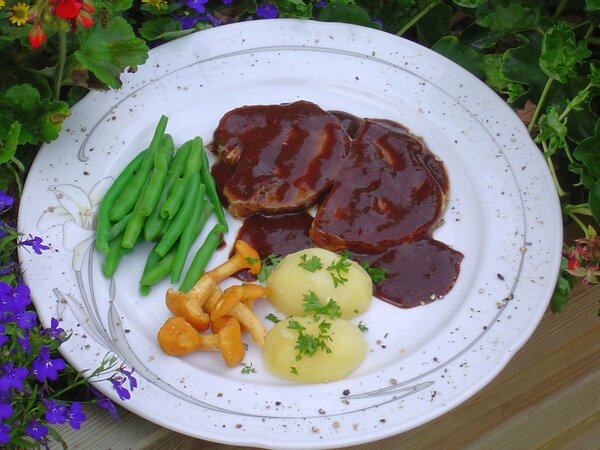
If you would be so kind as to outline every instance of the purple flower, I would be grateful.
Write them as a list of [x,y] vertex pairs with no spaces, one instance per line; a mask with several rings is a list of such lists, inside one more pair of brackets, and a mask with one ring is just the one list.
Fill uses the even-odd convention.
[[203,19],[199,16],[185,15],[187,16],[176,17],[175,19],[180,22],[183,30],[193,28],[196,24],[202,20]]
[[276,6],[265,1],[257,7],[256,12],[256,16],[265,19],[272,19],[278,17],[278,10]]
[[23,329],[27,330],[33,328],[36,324],[36,320],[37,316],[35,312],[31,311],[25,311],[27,312],[20,313],[14,316],[13,320],[16,322],[17,326]]
[[49,424],[63,424],[66,420],[66,414],[67,412],[65,404],[59,404],[53,399],[51,400],[43,400],[43,403],[46,409],[45,418]]
[[0,419],[4,419],[9,417],[13,414],[13,409],[10,403],[0,403]]
[[9,442],[10,441],[10,437],[9,432],[11,427],[4,423],[0,422],[0,444],[5,444]]
[[26,308],[31,302],[29,295],[29,289],[25,284],[21,283],[14,288],[10,285],[4,282],[0,281],[0,321],[3,315],[7,319],[12,319],[12,316],[24,312]]
[[194,10],[200,13],[204,13],[205,11],[205,4],[206,4],[208,0],[185,0],[185,3],[188,7],[189,8]]
[[207,13],[201,16],[202,20],[208,20],[214,27],[222,25],[222,22],[217,19],[217,18],[213,16],[209,13]]
[[119,370],[125,377],[129,382],[129,386],[131,391],[133,391],[136,387],[137,389],[137,381],[135,377],[133,376],[133,372],[136,370],[133,367],[131,371],[127,371],[123,366]]
[[30,239],[26,240],[20,242],[19,245],[24,246],[29,246],[33,249],[35,253],[39,255],[41,254],[43,250],[47,250],[49,247],[45,245],[42,244],[43,239],[40,237],[29,234]]
[[129,392],[123,385],[126,379],[123,377],[114,377],[110,379],[110,381],[118,395],[121,400],[127,400],[131,398],[131,396]]
[[118,416],[116,408],[111,400],[102,393],[96,389],[92,387],[90,392],[97,398],[96,403],[100,408],[106,409],[109,413],[114,419],[118,419]]
[[225,5],[231,5],[233,2],[233,0],[222,0],[222,3]]
[[384,24],[382,20],[378,18],[374,17],[370,17],[371,21],[378,24],[379,25],[383,28]]
[[29,422],[25,429],[26,433],[35,439],[40,440],[48,434],[48,428],[42,424],[38,419]]
[[55,317],[51,318],[51,323],[50,328],[47,328],[41,331],[42,335],[50,337],[59,341],[64,342],[65,333],[64,329],[59,327],[59,322]]
[[54,380],[58,377],[58,371],[63,370],[66,366],[64,360],[60,358],[52,359],[50,356],[50,351],[48,347],[42,346],[37,357],[33,360],[32,365],[33,373],[39,381],[43,382],[47,379]]
[[321,0],[313,3],[313,7],[314,6],[318,8],[324,7],[328,4],[326,0]]
[[23,380],[28,376],[28,370],[24,367],[15,367],[12,361],[10,361],[3,365],[0,370],[1,375],[0,378],[0,392],[7,392],[11,387],[20,391],[24,390],[23,389]]
[[23,336],[19,336],[18,335],[17,340],[22,350],[25,354],[30,354],[30,353],[32,349],[32,345],[30,339],[30,333],[28,328],[24,333]]
[[86,420],[86,416],[83,411],[81,404],[77,402],[73,402],[68,412],[67,417],[69,423],[73,429],[80,429],[80,424]]
[[14,198],[8,194],[7,195],[4,191],[0,190],[0,212],[2,212],[14,204]]

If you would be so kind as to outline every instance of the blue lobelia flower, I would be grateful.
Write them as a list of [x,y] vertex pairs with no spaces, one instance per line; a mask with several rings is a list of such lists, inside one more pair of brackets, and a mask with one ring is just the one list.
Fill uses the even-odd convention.
[[78,402],[73,402],[68,412],[67,417],[69,423],[73,429],[80,429],[80,424],[86,420],[86,416],[82,409],[82,405]]
[[40,440],[48,434],[48,428],[42,424],[39,420],[35,419],[30,421],[25,428],[26,433],[35,439]]
[[47,250],[49,247],[42,244],[43,240],[41,237],[29,234],[29,239],[19,242],[19,245],[31,247],[34,252],[39,255],[41,254],[43,250]]
[[45,417],[47,422],[50,424],[62,424],[66,421],[67,411],[67,407],[63,404],[58,404],[55,399],[47,400],[45,398],[42,402],[46,409]]
[[30,293],[29,289],[25,284],[21,283],[14,288],[10,285],[4,282],[0,281],[0,321],[5,322],[9,320],[12,320],[15,315],[25,312],[26,308],[31,302],[29,294]]
[[11,427],[8,425],[4,423],[0,422],[0,444],[5,444],[9,442],[10,440],[10,434],[9,434]]
[[6,331],[5,326],[4,324],[0,324],[0,346],[4,345],[5,343],[9,341],[9,339],[6,335]]
[[66,334],[64,330],[59,327],[59,322],[55,317],[51,318],[51,323],[50,328],[45,328],[47,329],[42,330],[40,334],[50,337],[57,340],[61,342],[65,341]]
[[101,408],[106,409],[113,419],[118,419],[118,416],[116,408],[112,401],[102,393],[93,387],[91,389],[91,393],[97,398],[96,405]]
[[118,395],[121,400],[127,400],[131,398],[131,394],[129,392],[123,385],[126,379],[123,377],[112,377],[110,380],[114,388]]
[[50,351],[47,346],[42,346],[37,356],[32,363],[33,373],[40,382],[45,382],[46,379],[55,380],[58,375],[58,371],[62,370],[67,366],[62,358],[51,358]]
[[206,4],[208,0],[185,0],[185,3],[188,7],[189,8],[194,10],[200,13],[204,13],[205,11],[205,4]]
[[13,409],[10,403],[6,403],[0,402],[0,419],[4,419],[9,417],[13,414]]
[[0,392],[6,392],[12,388],[22,392],[23,388],[23,382],[27,376],[28,372],[27,368],[18,366],[19,367],[15,367],[13,362],[10,361],[0,367]]
[[276,6],[265,1],[257,6],[256,12],[256,16],[265,19],[272,19],[278,17],[278,10]]

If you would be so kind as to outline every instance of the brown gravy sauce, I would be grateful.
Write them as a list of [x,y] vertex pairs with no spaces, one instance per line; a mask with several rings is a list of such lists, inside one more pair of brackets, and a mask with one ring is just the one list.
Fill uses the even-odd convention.
[[[386,278],[374,285],[374,296],[401,308],[411,308],[441,299],[451,290],[457,280],[463,255],[445,244],[432,238],[431,229],[399,244],[387,246],[384,251],[374,252],[352,251],[352,258],[359,262],[366,261],[373,267],[386,269]],[[315,246],[309,233],[314,219],[306,210],[293,213],[267,214],[255,213],[245,218],[237,237],[256,249],[262,259],[272,255],[281,256]],[[211,169],[222,200],[226,206],[228,201],[223,195],[223,188],[233,172],[232,166],[220,159]],[[443,192],[449,187],[443,164],[433,156],[425,155],[423,162]],[[332,111],[351,138],[355,138],[363,120],[342,111]],[[243,270],[235,276],[244,281],[254,281],[256,278]],[[407,130],[399,124],[389,121],[380,121],[396,126],[400,129]],[[257,141],[261,139],[260,135],[256,135]],[[348,222],[348,217],[344,217],[344,222]]]

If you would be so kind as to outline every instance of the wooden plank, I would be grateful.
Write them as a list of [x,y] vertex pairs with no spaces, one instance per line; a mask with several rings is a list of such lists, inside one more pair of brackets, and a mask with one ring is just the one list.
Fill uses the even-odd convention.
[[[351,447],[352,450],[380,450],[403,448],[536,448],[543,445],[548,448],[594,448],[598,446],[579,446],[591,439],[599,439],[600,431],[600,321],[597,314],[600,297],[600,286],[578,292],[561,315],[547,313],[534,334],[496,379],[471,399],[444,416],[406,433],[373,443]],[[199,449],[230,450],[243,448],[202,441],[167,430],[121,409],[122,420],[115,422],[106,414],[93,409],[89,420],[79,432],[62,427],[60,431],[71,449],[106,448],[150,449],[157,450],[165,448],[183,450]]]

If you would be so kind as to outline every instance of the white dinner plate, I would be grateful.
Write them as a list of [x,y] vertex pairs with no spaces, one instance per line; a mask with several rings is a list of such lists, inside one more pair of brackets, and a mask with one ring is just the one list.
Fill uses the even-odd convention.
[[[37,311],[45,325],[55,316],[72,336],[60,349],[67,360],[78,370],[95,368],[107,353],[113,353],[135,370],[140,384],[123,406],[155,423],[198,438],[237,445],[282,448],[335,448],[377,440],[406,431],[441,415],[465,401],[492,380],[532,333],[549,303],[559,268],[562,238],[561,211],[545,161],[514,112],[483,83],[452,62],[419,45],[381,31],[343,24],[281,19],[240,23],[198,32],[151,50],[149,60],[134,73],[124,73],[122,89],[88,95],[74,107],[58,139],[40,150],[27,179],[18,216],[21,232],[41,236],[52,248],[39,256],[20,249],[20,257]],[[328,110],[341,110],[363,117],[397,120],[419,135],[446,164],[451,186],[444,223],[433,236],[465,254],[459,277],[452,291],[440,301],[412,309],[400,309],[377,299],[360,319],[368,328],[365,334],[370,350],[363,364],[344,380],[321,384],[297,384],[273,377],[265,368],[258,348],[250,343],[245,362],[257,371],[243,374],[240,367],[226,368],[218,353],[196,353],[182,358],[163,355],[156,342],[156,332],[169,314],[164,303],[165,281],[144,298],[138,294],[138,282],[149,247],[145,244],[123,260],[113,280],[104,278],[100,271],[102,256],[93,247],[96,207],[108,184],[148,142],[161,113],[170,117],[167,129],[178,145],[197,135],[208,143],[222,114],[241,105],[289,102],[300,99],[311,101]],[[230,249],[240,223],[231,217],[226,241]],[[97,386],[114,400],[120,401],[108,381]],[[211,267],[225,260],[229,250],[221,250],[210,261]],[[257,307],[261,317],[271,311],[266,300]]]

